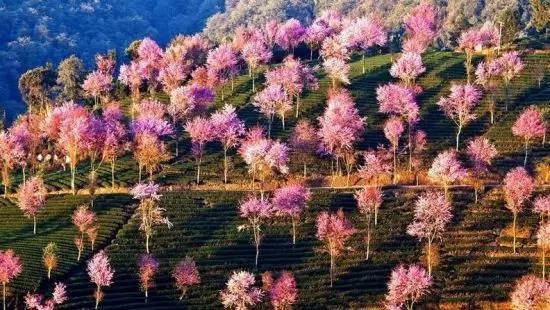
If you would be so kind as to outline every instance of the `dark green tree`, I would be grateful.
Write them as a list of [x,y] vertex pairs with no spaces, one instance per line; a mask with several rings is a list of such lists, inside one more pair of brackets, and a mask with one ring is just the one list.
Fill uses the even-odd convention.
[[60,92],[59,96],[63,99],[70,100],[75,100],[79,98],[81,90],[80,86],[85,76],[85,69],[82,60],[75,56],[76,55],[72,55],[64,60],[59,64],[57,71],[57,84],[60,88]]

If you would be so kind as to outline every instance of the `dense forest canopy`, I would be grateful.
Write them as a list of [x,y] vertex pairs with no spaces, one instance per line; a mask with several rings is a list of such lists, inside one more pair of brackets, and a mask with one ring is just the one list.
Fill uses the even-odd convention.
[[5,108],[9,120],[25,109],[17,88],[17,81],[20,75],[30,69],[50,61],[55,69],[61,60],[73,54],[84,61],[86,68],[90,70],[95,54],[116,48],[120,59],[126,46],[137,38],[149,36],[162,43],[166,43],[178,33],[188,34],[201,31],[207,17],[224,8],[223,0],[142,0],[138,1],[128,0],[61,0],[0,0],[0,20],[2,24],[0,33],[0,106]]

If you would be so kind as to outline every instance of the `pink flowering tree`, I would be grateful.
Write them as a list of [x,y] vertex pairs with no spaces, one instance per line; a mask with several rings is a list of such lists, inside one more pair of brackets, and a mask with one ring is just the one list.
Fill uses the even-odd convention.
[[270,136],[271,129],[274,116],[277,112],[281,117],[284,130],[284,125],[285,115],[287,111],[291,110],[292,100],[289,96],[283,89],[279,84],[273,84],[275,85],[270,85],[260,92],[254,97],[253,105],[257,107],[261,113],[267,118],[268,122],[268,139]]
[[380,187],[390,173],[391,171],[391,163],[388,163],[391,159],[388,160],[385,149],[381,149],[377,150],[368,150],[363,153],[363,165],[359,167],[358,173],[360,178],[364,180],[369,184],[373,186]]
[[359,113],[353,101],[349,92],[344,90],[338,90],[331,94],[327,102],[327,106],[323,115],[318,118],[319,122],[319,128],[318,135],[321,141],[321,147],[324,152],[333,156],[336,161],[336,170],[340,173],[340,168],[339,164],[340,160],[344,161],[347,174],[347,181],[349,184],[349,179],[353,165],[354,149],[354,144],[359,142],[364,129],[364,119],[360,117]]
[[179,87],[173,90],[170,94],[170,104],[166,107],[167,113],[171,119],[174,128],[174,132],[176,140],[176,150],[175,157],[179,156],[179,132],[182,125],[196,116],[205,115],[209,107],[214,100],[215,96],[213,91],[209,88],[194,82],[189,85]]
[[488,172],[488,168],[498,153],[495,147],[487,138],[481,137],[477,137],[477,138],[470,140],[467,147],[466,152],[473,168],[471,177],[473,178],[474,187],[475,203],[477,203],[478,199],[478,191],[483,188],[483,184],[482,179],[484,174]]
[[140,282],[141,289],[144,290],[145,298],[147,301],[149,289],[153,286],[154,278],[156,274],[159,270],[159,263],[153,255],[148,254],[144,254],[139,257],[138,263],[138,274]]
[[539,214],[543,222],[546,221],[550,221],[550,195],[545,195],[547,196],[540,196],[536,198],[533,204],[533,210],[534,212]]
[[[1,156],[0,154],[0,167],[3,167],[3,162],[7,162],[7,172],[2,171],[3,175],[5,172],[8,177],[7,181],[9,181],[9,177],[10,165],[14,163],[21,168],[23,182],[26,182],[26,170],[29,164],[34,169],[36,158],[36,153],[41,142],[42,138],[39,132],[40,128],[37,125],[40,116],[33,116],[27,115],[16,120],[7,131],[7,134],[0,134],[0,144],[4,143],[7,144],[0,147]],[[6,184],[11,182],[2,182]]]
[[105,73],[98,71],[94,71],[88,75],[82,84],[82,88],[86,95],[94,99],[95,106],[98,107],[99,103],[98,101],[101,97],[106,95],[111,90],[112,86],[113,79],[111,74]]
[[266,292],[273,307],[273,309],[278,310],[290,309],[296,301],[298,296],[298,292],[296,286],[296,280],[291,272],[285,271],[281,273],[280,277],[274,280],[270,272],[262,274],[263,287]]
[[265,220],[271,218],[275,214],[275,210],[273,207],[273,205],[266,200],[262,198],[259,199],[254,196],[249,196],[243,200],[240,204],[239,208],[240,216],[248,220],[248,225],[239,226],[239,230],[245,229],[249,229],[252,231],[254,243],[256,248],[255,264],[256,268],[258,266],[259,248],[262,237],[261,232],[261,226]]
[[298,121],[291,134],[289,140],[290,147],[292,151],[294,156],[303,164],[303,177],[306,178],[307,176],[307,165],[311,162],[319,148],[320,141],[317,135],[317,130],[312,126],[308,120],[303,119]]
[[431,43],[437,34],[437,8],[426,1],[421,1],[418,5],[411,9],[411,10],[404,20],[405,32],[405,39],[403,43],[403,50],[406,52],[410,52],[422,54]]
[[232,81],[232,88],[233,86],[233,81],[234,77],[238,74],[238,60],[236,51],[228,44],[223,44],[218,47],[212,50],[208,53],[207,62],[208,69],[212,75],[214,75],[219,82],[221,86],[222,100],[224,100],[224,86],[227,81],[230,80]]
[[397,180],[397,152],[399,140],[404,130],[404,127],[402,122],[399,118],[395,117],[390,117],[384,124],[384,129],[383,129],[385,137],[389,140],[392,146],[393,152],[393,183],[396,184]]
[[126,151],[128,144],[128,136],[127,129],[123,121],[123,116],[119,106],[115,104],[109,105],[103,109],[102,122],[104,126],[104,140],[102,144],[101,157],[102,162],[109,162],[111,167],[111,187],[115,188],[115,170],[116,160]]
[[328,36],[330,30],[325,23],[318,22],[314,21],[310,26],[306,28],[304,39],[304,41],[308,47],[310,51],[310,61],[314,60],[313,59],[313,55],[314,51],[319,49],[324,41]]
[[284,23],[279,26],[276,36],[275,40],[276,44],[286,51],[291,51],[289,52],[294,53],[294,49],[302,42],[306,34],[306,30],[298,20],[291,18]]
[[224,183],[227,183],[228,179],[228,170],[229,166],[228,161],[228,152],[231,148],[235,148],[239,143],[240,138],[245,134],[245,127],[244,122],[240,120],[233,106],[227,104],[219,111],[214,113],[211,117],[212,131],[214,135],[214,140],[219,141],[222,145],[224,153]]
[[135,107],[139,102],[141,97],[140,88],[143,82],[142,76],[141,76],[137,62],[133,62],[128,65],[125,64],[120,67],[120,71],[118,79],[123,85],[127,86],[130,90],[130,94],[132,101],[131,112],[131,116],[133,120],[135,113]]
[[130,193],[134,199],[140,200],[140,203],[138,207],[138,212],[141,222],[139,229],[142,231],[146,239],[146,251],[149,255],[149,241],[153,234],[154,234],[155,226],[162,224],[167,225],[169,229],[173,226],[167,217],[164,216],[165,209],[159,207],[158,203],[161,197],[158,193],[159,186],[151,182],[152,183],[145,184],[141,183],[134,186],[130,191]]
[[451,94],[447,97],[442,97],[437,104],[440,108],[441,111],[457,125],[456,146],[456,151],[459,152],[459,140],[463,127],[476,118],[476,116],[473,110],[476,107],[480,100],[482,95],[480,91],[474,86],[469,84],[463,85],[455,84],[451,86]]
[[365,216],[366,232],[367,251],[366,258],[368,261],[370,252],[371,230],[371,220],[374,213],[375,221],[375,226],[377,223],[377,219],[378,211],[382,203],[382,193],[379,187],[366,187],[354,193],[354,197],[357,203],[357,206],[360,213]]
[[547,306],[550,299],[550,282],[539,278],[532,274],[528,274],[519,279],[516,283],[513,291],[511,294],[511,302],[513,309],[543,309]]
[[499,37],[499,31],[492,23],[487,23],[482,26],[477,28],[472,28],[462,32],[458,40],[457,41],[459,50],[464,51],[466,55],[465,66],[467,77],[467,83],[470,84],[471,78],[471,73],[473,69],[472,60],[475,53],[484,50],[489,49],[497,45]]
[[101,289],[104,287],[109,287],[113,283],[112,281],[114,273],[114,268],[113,270],[110,263],[108,257],[104,251],[100,251],[94,255],[87,265],[87,272],[90,278],[90,281],[96,285],[96,289],[94,294],[95,300],[95,309],[98,309],[99,303],[103,298],[104,294]]
[[26,309],[35,310],[53,310],[55,306],[63,304],[67,300],[66,285],[60,282],[55,284],[54,290],[50,299],[44,300],[44,296],[39,294],[33,293],[27,293],[24,299]]
[[385,309],[402,309],[404,305],[407,310],[413,310],[414,305],[420,301],[428,292],[432,284],[432,277],[427,273],[425,269],[418,265],[414,264],[408,266],[400,265],[393,269],[388,284],[388,293],[385,299]]
[[503,53],[503,55],[499,58],[495,60],[498,62],[500,68],[499,72],[505,87],[505,110],[508,111],[508,105],[510,97],[509,91],[509,87],[511,80],[515,77],[519,76],[521,72],[524,68],[524,65],[518,53],[514,51]]
[[437,239],[441,239],[446,226],[452,218],[452,207],[448,199],[443,194],[436,192],[426,192],[425,194],[421,195],[415,203],[414,216],[413,222],[408,226],[407,231],[409,235],[417,237],[421,241],[425,239],[427,242],[427,256],[428,274],[431,275],[432,271],[432,244]]
[[417,77],[424,73],[426,69],[423,65],[422,60],[420,55],[412,52],[407,52],[402,55],[390,68],[390,73],[393,77],[398,78],[403,81],[404,85],[408,87],[411,87],[415,85],[415,81]]
[[192,146],[192,153],[196,159],[197,165],[197,175],[196,180],[197,184],[200,184],[200,177],[201,167],[205,144],[209,142],[214,140],[215,135],[212,124],[210,119],[201,117],[196,117],[185,124],[185,129],[191,138]]
[[195,262],[191,257],[185,257],[185,259],[181,260],[176,266],[173,271],[172,276],[174,279],[176,287],[181,291],[180,300],[182,300],[191,286],[199,284],[201,280],[199,272]]
[[260,303],[265,293],[259,288],[255,286],[255,278],[253,274],[246,271],[234,271],[228,281],[224,290],[220,292],[219,296],[224,308],[227,308],[239,310],[245,310],[256,305],[256,304]]
[[27,218],[33,218],[33,234],[36,234],[36,217],[38,213],[42,210],[45,204],[47,195],[47,191],[44,185],[42,178],[37,176],[29,179],[25,182],[20,185],[18,191],[18,205],[19,207]]
[[458,159],[456,152],[449,150],[439,153],[434,160],[431,167],[428,172],[428,176],[431,181],[441,184],[443,186],[446,197],[449,197],[448,189],[450,185],[464,178],[466,174],[466,171]]
[[339,35],[339,39],[347,49],[352,50],[360,51],[362,55],[362,71],[364,75],[366,71],[365,62],[365,56],[369,49],[375,46],[385,46],[387,39],[387,35],[383,28],[382,23],[376,18],[362,17],[348,24]]
[[518,137],[523,138],[525,147],[524,168],[527,164],[528,152],[529,146],[532,140],[539,137],[543,138],[546,132],[546,124],[541,113],[534,107],[529,107],[522,112],[512,127],[512,133]]
[[275,191],[271,202],[277,215],[290,218],[292,223],[292,242],[294,246],[296,243],[296,228],[299,223],[300,217],[304,211],[311,196],[310,190],[302,184],[296,184],[283,187],[276,190]]
[[141,76],[143,80],[147,81],[149,90],[152,94],[157,88],[158,84],[158,77],[163,64],[163,51],[155,41],[150,38],[146,37],[140,43],[137,50],[138,71]]
[[182,63],[176,62],[168,62],[161,68],[159,72],[158,79],[162,86],[165,92],[170,93],[174,89],[181,85],[187,76],[186,68]]
[[534,181],[524,168],[520,167],[516,167],[507,173],[504,180],[504,192],[506,203],[505,207],[513,213],[513,253],[516,254],[516,223],[518,214],[523,210],[525,203],[531,196],[535,187]]
[[13,250],[10,249],[3,251],[0,250],[0,282],[2,285],[3,307],[3,310],[6,310],[6,295],[7,285],[16,277],[21,274],[23,268],[20,262],[20,258],[14,254]]
[[345,60],[333,57],[323,60],[323,69],[328,75],[332,82],[332,89],[336,89],[338,83],[346,84],[350,84],[349,75],[350,67]]
[[288,148],[286,144],[276,141],[270,139],[266,139],[260,129],[259,135],[251,131],[244,140],[243,140],[239,149],[239,153],[248,167],[248,172],[252,177],[253,182],[257,177],[260,181],[260,191],[263,198],[264,185],[267,181],[278,175],[286,175],[288,172]]
[[537,244],[541,250],[542,256],[542,275],[543,279],[546,279],[545,275],[546,263],[546,254],[550,249],[550,223],[546,223],[542,222],[537,233]]
[[263,40],[252,40],[245,43],[242,49],[242,56],[248,66],[249,72],[249,76],[252,77],[252,91],[255,92],[255,76],[257,68],[261,65],[269,63],[270,60],[273,55],[271,51]]
[[75,245],[77,245],[78,253],[77,261],[80,261],[81,254],[84,247],[84,234],[91,229],[96,225],[97,218],[96,213],[90,210],[87,205],[80,205],[74,212],[72,216],[72,221],[80,233],[80,237],[77,237],[76,242],[75,240]]
[[486,62],[480,62],[475,70],[475,74],[476,78],[475,82],[480,85],[487,94],[489,103],[490,121],[492,125],[494,122],[495,106],[496,104],[495,95],[497,88],[497,80],[500,76],[502,68],[498,59],[494,59]]
[[23,146],[17,142],[16,137],[8,132],[0,132],[0,165],[2,169],[2,183],[4,186],[4,198],[6,198],[11,182],[10,172],[21,162],[25,155]]
[[343,211],[340,208],[336,214],[331,214],[327,212],[322,212],[317,216],[316,223],[317,232],[316,233],[317,238],[324,244],[325,249],[328,253],[330,257],[330,285],[333,286],[333,273],[335,265],[335,261],[339,256],[343,254],[346,248],[345,244],[352,236],[356,231],[353,227],[350,221],[345,218]]
[[277,21],[277,20],[272,19],[268,21],[264,25],[263,29],[264,37],[267,45],[271,48],[275,45],[275,41],[277,36],[278,28],[279,30],[280,25]]

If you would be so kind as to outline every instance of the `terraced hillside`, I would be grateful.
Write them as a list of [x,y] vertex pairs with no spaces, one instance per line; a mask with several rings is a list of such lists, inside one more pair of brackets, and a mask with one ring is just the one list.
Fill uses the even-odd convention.
[[[259,277],[260,272],[290,270],[296,275],[300,297],[296,308],[311,309],[323,304],[327,308],[340,308],[377,306],[383,298],[390,271],[396,264],[423,261],[423,249],[419,242],[406,234],[406,228],[412,219],[412,207],[418,191],[387,190],[380,214],[380,221],[375,230],[371,259],[366,261],[362,218],[357,212],[352,193],[341,190],[315,190],[300,227],[296,247],[291,244],[290,225],[283,219],[270,222],[263,231],[265,235],[260,250],[260,262],[258,270],[254,270],[254,252],[249,231],[237,231],[237,227],[246,222],[237,215],[237,204],[244,193],[192,191],[164,193],[161,203],[174,225],[172,229],[160,228],[153,237],[151,251],[160,261],[161,269],[146,304],[137,279],[137,259],[144,250],[143,238],[138,229],[138,219],[128,219],[130,201],[128,197],[119,195],[101,196],[96,202],[96,210],[99,214],[101,229],[98,248],[106,247],[115,269],[114,285],[105,290],[106,295],[101,305],[105,309],[165,309],[177,307],[195,309],[214,309],[222,307],[217,298],[232,270],[250,270]],[[475,205],[471,191],[455,191],[453,195],[454,219],[443,239],[435,272],[435,287],[426,302],[475,304],[481,301],[506,301],[513,281],[525,273],[541,271],[533,234],[538,217],[528,212],[520,216],[521,237],[518,256],[511,253],[509,236],[506,229],[511,225],[511,214],[503,207],[504,203],[499,192],[495,190],[488,193]],[[76,250],[71,241],[76,231],[69,222],[70,212],[85,199],[81,195],[75,198],[62,196],[50,199],[46,212],[39,220],[39,235],[32,236],[29,223],[22,218],[9,202],[0,210],[9,220],[3,234],[2,247],[11,246],[21,255],[26,272],[14,283],[14,291],[21,306],[21,296],[25,291],[37,288],[43,290],[59,279],[68,284],[69,302],[63,309],[93,309],[93,287],[85,271],[85,264],[76,264]],[[342,208],[358,230],[350,243],[350,249],[337,263],[336,281],[333,288],[329,288],[329,260],[315,237],[315,216],[320,211]],[[170,274],[177,262],[187,255],[196,259],[203,282],[189,291],[187,298],[180,302]],[[45,272],[41,264],[41,247],[54,239],[60,248],[60,265],[51,281],[45,280]],[[90,256],[87,248],[85,259]]]
[[[548,115],[550,93],[549,80],[545,78],[539,88],[535,67],[545,66],[547,77],[550,73],[550,56],[546,54],[529,54],[522,56],[526,66],[520,77],[512,80],[510,107],[507,113],[503,112],[504,92],[501,88],[496,93],[498,110],[495,125],[489,123],[487,99],[476,110],[478,118],[466,127],[461,137],[462,142],[473,136],[486,135],[497,145],[500,154],[496,161],[495,165],[501,173],[521,163],[523,152],[521,141],[512,135],[510,128],[520,111],[530,105],[538,105]],[[428,71],[419,79],[419,83],[425,90],[418,98],[421,108],[421,120],[418,127],[428,132],[429,152],[425,163],[430,164],[430,158],[440,150],[452,147],[456,128],[452,122],[444,117],[435,104],[442,95],[446,95],[451,84],[464,80],[463,55],[450,52],[429,52],[422,57]],[[375,92],[376,87],[392,80],[388,72],[392,59],[398,55],[383,54],[368,58],[367,74],[362,75],[360,59],[354,59],[351,63],[351,83],[347,88],[351,90],[361,115],[367,118],[363,140],[358,146],[359,150],[375,147],[380,144],[388,144],[381,129],[384,117],[378,110]],[[246,122],[247,126],[259,124],[263,126],[266,122],[250,103],[254,95],[251,90],[251,80],[246,74],[236,78],[234,91],[229,85],[225,87],[226,98],[222,101],[219,96],[214,107],[220,107],[225,103],[229,103],[239,108],[239,114]],[[190,154],[190,141],[184,138],[179,149],[183,151],[183,155],[164,164],[161,170],[155,176],[155,181],[164,185],[183,184],[192,184],[196,174],[195,161]],[[301,100],[301,117],[305,117],[316,123],[324,108],[329,81],[320,70],[320,90],[304,94]],[[215,143],[207,145],[203,166],[203,179],[206,184],[220,183],[223,169],[221,162],[223,154],[219,145]],[[137,182],[137,165],[129,154],[118,161],[116,168],[116,185],[125,186]],[[55,171],[46,175],[45,179],[50,190],[65,190],[69,188],[69,171]],[[242,183],[246,175],[246,168],[240,157],[233,152],[231,158],[233,169],[230,175],[231,182]],[[279,119],[274,121],[272,137],[286,140],[297,120],[293,117],[288,117],[286,130],[282,130]],[[330,160],[320,158],[312,167],[313,176],[327,175],[330,171]],[[78,171],[77,187],[85,188],[88,181],[89,164],[83,161]],[[99,172],[99,185],[110,187],[110,167],[104,165]],[[547,149],[536,143],[533,147],[533,163],[548,155]],[[161,93],[157,95],[162,102],[167,102],[169,97]],[[11,187],[13,192],[21,179],[19,175]],[[121,101],[128,107],[130,99],[122,96]],[[302,168],[291,163],[291,170],[297,172]],[[314,62],[310,65],[318,65]]]

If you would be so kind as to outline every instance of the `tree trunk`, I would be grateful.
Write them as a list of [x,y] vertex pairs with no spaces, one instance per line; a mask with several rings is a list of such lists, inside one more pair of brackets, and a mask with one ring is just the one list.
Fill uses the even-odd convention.
[[141,183],[142,175],[142,165],[140,164],[138,164],[139,169],[137,170],[139,170],[138,175],[138,182]]
[[48,271],[47,276],[49,280],[51,277],[51,270],[53,269],[49,268],[48,267]]
[[115,187],[115,162],[113,159],[111,162],[111,186],[113,190]]
[[364,75],[366,73],[365,58],[365,53],[362,53],[362,74]]
[[227,148],[224,148],[224,183],[227,184],[228,166],[227,152]]
[[149,234],[146,234],[146,251],[149,255],[150,252],[149,251]]
[[255,92],[255,75],[253,71],[252,71],[251,75],[252,79],[252,91]]
[[96,300],[95,309],[97,310],[98,308],[99,303],[100,299],[101,290],[99,286],[97,286],[96,295]]
[[378,211],[379,207],[377,207],[379,206],[375,207],[374,212],[374,223],[376,227],[377,225]]
[[412,126],[410,122],[408,125],[408,139],[409,157],[409,161],[408,165],[409,169],[409,172],[412,172],[412,158],[413,152],[412,137],[411,133],[412,129],[411,128]]
[[475,204],[476,203],[477,205],[478,201],[478,191],[477,187],[474,186]]
[[76,164],[72,162],[74,161],[72,159],[71,161],[71,188],[73,195],[76,195],[75,180],[75,176]]
[[470,84],[471,78],[471,70],[472,54],[467,52],[466,55],[466,64],[465,64],[467,76],[467,84]]
[[427,259],[428,269],[428,273],[431,277],[432,271],[432,267],[431,256],[432,252],[431,248],[432,246],[432,242],[430,238],[428,238],[428,250]]
[[396,184],[397,170],[397,161],[396,163],[397,157],[396,153],[397,145],[393,145],[393,175],[392,180],[393,184]]
[[6,310],[6,283],[2,283],[3,287],[3,310]]
[[197,174],[196,181],[197,185],[200,184],[200,175],[202,159],[202,150],[201,153],[199,156],[197,170]]
[[333,287],[333,275],[334,261],[334,257],[332,251],[332,249],[330,249],[330,286]]
[[367,218],[367,249],[366,260],[369,260],[370,248],[371,233],[370,226],[370,217],[371,217],[370,213],[368,213]]
[[22,167],[22,171],[23,183],[27,182],[26,181],[26,168],[24,167]]
[[297,220],[294,216],[292,219],[292,226],[293,238],[292,243],[293,241],[293,247],[296,243],[296,227],[297,223],[296,222]]
[[542,272],[543,280],[546,280],[545,275],[545,248],[543,248],[542,251]]
[[282,128],[284,132],[285,129],[285,117],[284,112],[281,117],[282,121]]
[[259,232],[257,227],[255,225],[254,230],[254,235],[256,251],[255,260],[255,264],[256,270],[258,266],[259,250]]
[[[313,59],[313,48],[310,48],[310,61],[314,60]],[[539,87],[540,89],[540,86]]]
[[458,128],[456,138],[456,150],[458,153],[459,149],[459,142],[460,136],[462,129],[462,125],[459,125]]
[[304,180],[307,176],[307,165],[304,161],[303,166],[303,174]]
[[514,212],[513,217],[513,253],[516,254],[516,226],[517,214],[518,213]]
[[295,96],[297,97],[296,100],[297,104],[296,105],[296,111],[295,116],[297,119],[299,114],[300,100],[300,96]]
[[33,234],[36,235],[36,225],[37,227],[36,222],[36,216],[33,216]]
[[175,157],[177,158],[179,155],[179,135],[177,134],[177,130],[174,125],[175,142]]

